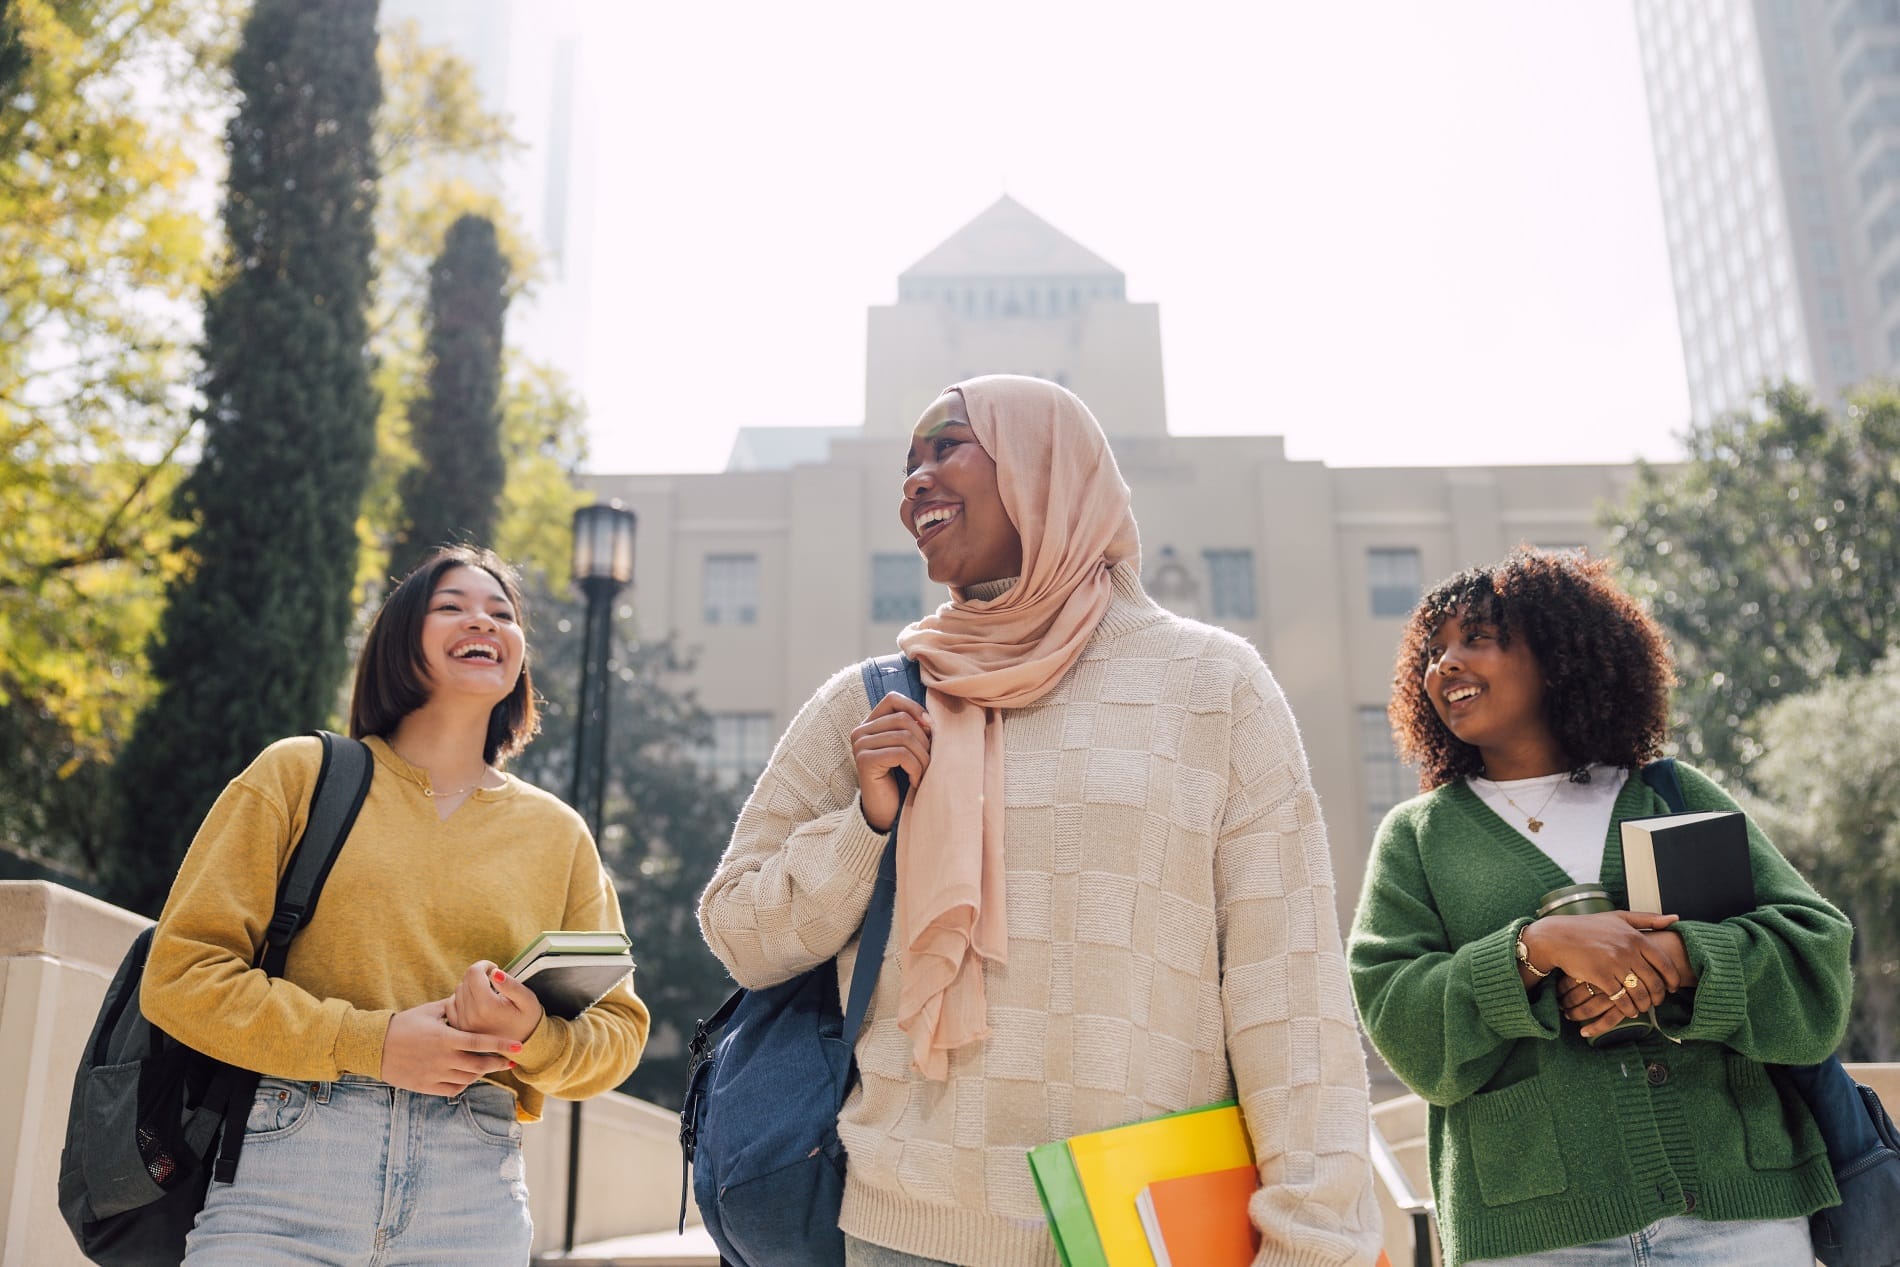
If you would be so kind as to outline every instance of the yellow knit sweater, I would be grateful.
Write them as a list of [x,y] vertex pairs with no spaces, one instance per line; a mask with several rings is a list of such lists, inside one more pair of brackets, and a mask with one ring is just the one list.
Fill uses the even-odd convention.
[[[331,1081],[343,1072],[380,1077],[386,1031],[393,1013],[451,995],[469,964],[485,958],[504,964],[540,932],[552,929],[622,929],[615,892],[582,819],[556,798],[509,775],[503,788],[478,790],[444,821],[424,791],[429,778],[375,737],[367,741],[377,766],[370,791],[322,892],[315,914],[292,942],[285,977],[273,980],[252,967],[273,910],[278,881],[303,830],[322,751],[315,736],[274,743],[225,789],[196,835],[161,913],[142,987],[141,1006],[150,1021],[178,1039],[222,1061],[276,1077]],[[517,1092],[521,1120],[538,1120],[545,1095],[578,1100],[614,1087],[632,1071],[645,1044],[650,1017],[628,981],[575,1021],[546,1017],[514,1058],[517,1066],[490,1079]]]

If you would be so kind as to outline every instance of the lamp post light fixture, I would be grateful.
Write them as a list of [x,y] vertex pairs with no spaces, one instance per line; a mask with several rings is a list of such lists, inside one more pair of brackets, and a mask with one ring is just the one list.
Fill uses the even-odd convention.
[[[579,508],[574,515],[573,578],[586,600],[580,686],[575,731],[575,746],[569,803],[583,817],[597,842],[600,838],[603,814],[608,697],[608,665],[614,598],[633,579],[636,514],[615,500]],[[570,1103],[564,1249],[571,1254],[574,1247],[580,1154],[581,1103]]]
[[583,816],[597,841],[600,835],[605,776],[604,765],[607,704],[607,664],[611,634],[613,599],[632,580],[636,515],[616,501],[582,507],[574,513],[573,577],[586,599],[580,692],[570,804]]

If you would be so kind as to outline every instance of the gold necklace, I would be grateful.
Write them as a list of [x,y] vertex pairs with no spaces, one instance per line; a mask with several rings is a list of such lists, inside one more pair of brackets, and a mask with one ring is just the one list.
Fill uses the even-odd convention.
[[427,772],[394,749],[392,744],[389,749],[408,766],[412,772],[420,772],[420,777],[411,776],[425,797],[433,799],[451,798],[470,793],[482,787],[490,771],[485,767],[483,775],[476,784],[446,792],[437,791],[427,780]]
[[1546,810],[1565,780],[1561,776],[1553,784],[1550,792],[1535,815],[1525,810],[1499,785],[1499,791],[1511,806],[1526,816],[1528,830],[1534,834],[1540,832],[1544,823],[1538,816]]

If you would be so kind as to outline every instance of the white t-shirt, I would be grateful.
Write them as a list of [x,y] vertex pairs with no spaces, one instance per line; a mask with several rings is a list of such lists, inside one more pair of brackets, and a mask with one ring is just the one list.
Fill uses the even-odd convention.
[[[1570,783],[1568,772],[1501,782],[1475,776],[1467,781],[1480,798],[1511,826],[1555,861],[1577,883],[1592,883],[1601,880],[1601,865],[1614,804],[1629,775],[1621,766],[1592,765],[1589,783]],[[1541,828],[1533,833],[1528,824],[1534,816]]]

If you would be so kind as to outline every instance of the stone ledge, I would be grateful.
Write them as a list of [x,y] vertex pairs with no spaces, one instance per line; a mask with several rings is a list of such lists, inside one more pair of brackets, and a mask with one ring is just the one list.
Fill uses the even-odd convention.
[[111,977],[135,936],[153,921],[72,889],[46,881],[0,881],[0,957],[44,956]]

